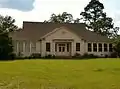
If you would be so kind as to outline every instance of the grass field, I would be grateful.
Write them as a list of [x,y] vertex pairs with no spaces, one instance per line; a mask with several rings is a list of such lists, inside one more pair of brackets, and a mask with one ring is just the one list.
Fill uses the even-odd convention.
[[90,60],[22,60],[14,61],[0,62],[0,89],[120,89],[120,59],[92,59]]

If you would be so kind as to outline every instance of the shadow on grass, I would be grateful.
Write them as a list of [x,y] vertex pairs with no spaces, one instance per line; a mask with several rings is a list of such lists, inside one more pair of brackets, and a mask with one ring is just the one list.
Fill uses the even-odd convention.
[[95,72],[100,72],[105,71],[105,69],[99,68],[92,70]]
[[5,60],[7,59],[3,60],[5,59],[0,59],[0,61],[5,62],[11,61],[15,61],[15,59],[11,59],[9,60],[10,59]]
[[88,60],[99,59],[97,58],[41,58],[37,59],[16,59],[19,60]]
[[0,59],[0,61],[9,61],[22,60],[90,60],[103,59],[109,59],[107,58],[66,58],[62,57],[64,58],[22,58],[10,59],[6,60],[8,59],[2,59],[4,60]]
[[120,68],[113,68],[114,71],[120,71]]

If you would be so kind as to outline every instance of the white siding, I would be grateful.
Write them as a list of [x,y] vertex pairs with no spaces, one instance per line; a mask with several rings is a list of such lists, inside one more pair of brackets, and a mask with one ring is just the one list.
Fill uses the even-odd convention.
[[[15,41],[14,44],[14,49],[17,54],[19,51],[23,53],[25,57],[26,56],[30,56],[33,53],[41,53],[42,57],[43,56],[50,54],[55,55],[56,51],[55,53],[55,41],[52,40],[59,39],[63,39],[61,40],[67,39],[71,39],[71,48],[72,46],[71,51],[71,56],[73,56],[77,53],[81,54],[82,56],[85,53],[92,54],[96,55],[101,56],[101,54],[106,55],[106,54],[108,55],[111,53],[109,52],[104,52],[104,46],[103,48],[103,52],[88,52],[88,43],[93,43],[91,42],[85,42],[84,39],[83,41],[81,37],[77,35],[73,32],[68,30],[66,28],[62,28],[50,34],[43,39],[45,40],[39,41]],[[46,43],[49,42],[51,47],[50,52],[46,52]],[[76,53],[76,43],[80,43],[80,51],[77,51]],[[103,44],[105,43],[102,42],[98,42]]]
[[[72,32],[65,29],[61,29],[53,33],[46,37],[44,41],[42,41],[42,56],[45,56],[47,54],[55,54],[55,47],[54,49],[55,45],[55,42],[52,40],[57,39],[72,39],[75,41],[72,41],[72,50],[71,54],[72,56],[75,55],[76,51],[76,43],[80,43],[81,47],[81,48],[80,52],[76,52],[82,54],[84,53],[84,47],[85,49],[84,42],[84,41],[80,39],[81,38]],[[50,42],[51,44],[51,52],[46,52],[46,44],[45,46],[46,42]]]
[[41,53],[41,43],[42,42],[38,41],[36,43],[36,53]]
[[19,52],[23,54],[23,56],[29,56],[33,53],[40,53],[41,52],[40,47],[40,42],[32,41],[27,41],[23,40],[25,41],[15,41],[13,42],[14,50],[14,51],[17,55]]

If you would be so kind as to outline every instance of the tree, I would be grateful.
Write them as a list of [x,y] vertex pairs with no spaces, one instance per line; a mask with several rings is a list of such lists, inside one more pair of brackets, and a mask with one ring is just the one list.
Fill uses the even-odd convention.
[[9,16],[5,16],[5,17],[0,15],[0,60],[6,60],[13,59],[14,54],[13,53],[13,47],[12,42],[12,38],[9,37],[9,33],[12,31],[17,30],[17,26],[15,25],[14,24],[15,20],[13,19],[11,19],[13,18]]
[[74,20],[74,23],[80,23],[81,19],[77,18]]
[[18,28],[15,24],[14,26],[15,20],[16,19],[14,19],[10,16],[5,16],[5,17],[0,15],[0,30],[2,33],[5,32],[11,32],[18,29]]
[[45,20],[44,22],[48,22],[59,23],[72,23],[73,21],[73,16],[70,14],[66,12],[61,13],[63,14],[59,14],[57,15],[53,13],[48,21]]
[[111,37],[114,39],[119,37],[118,32],[120,28],[118,27],[114,27],[111,33],[114,33],[110,35],[112,36]]
[[112,39],[112,41],[114,45],[113,47],[114,51],[114,55],[119,56],[120,58],[120,36],[115,37],[117,38]]
[[104,8],[104,5],[103,4],[98,1],[100,0],[91,0],[88,5],[84,8],[84,12],[81,12],[80,15],[82,15],[83,18],[82,18],[85,23],[86,23],[88,30],[91,30],[104,36],[108,36],[109,37],[113,36],[113,33],[115,36],[114,32],[117,32],[115,31],[119,29],[112,29],[114,28],[113,19],[109,17],[108,18],[105,12],[103,12]]
[[2,34],[0,36],[0,60],[6,60],[13,59],[14,53],[13,55],[13,50],[12,39],[8,37],[8,34],[6,33]]

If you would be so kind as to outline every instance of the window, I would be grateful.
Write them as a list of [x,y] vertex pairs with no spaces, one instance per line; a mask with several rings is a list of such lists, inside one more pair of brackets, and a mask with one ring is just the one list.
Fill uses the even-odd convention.
[[65,52],[65,47],[63,45],[62,49],[63,47],[62,52]]
[[97,52],[97,44],[95,43],[93,43],[93,51],[96,52]]
[[55,52],[57,52],[57,42],[55,45]]
[[76,43],[76,51],[80,51],[80,43]]
[[67,43],[67,52],[71,51],[70,50],[69,47],[69,43]]
[[31,42],[31,50],[32,52],[36,52],[36,42]]
[[18,41],[14,41],[13,43],[14,47],[14,51],[17,52],[17,45]]
[[108,47],[107,44],[104,44],[104,52],[107,52],[108,51]]
[[30,42],[29,41],[27,42],[26,40],[25,45],[25,50],[26,52],[30,52]]
[[65,47],[63,46],[59,46],[59,52],[64,52],[65,51]]
[[29,53],[30,51],[30,42],[28,41],[24,41],[24,45],[25,47],[24,51]]
[[18,50],[19,52],[23,52],[23,41],[18,41]]
[[112,52],[113,50],[112,44],[109,44],[109,52]]
[[91,43],[88,43],[88,52],[91,52],[92,51],[92,47]]
[[46,43],[46,51],[49,52],[50,52],[50,43]]
[[99,52],[102,52],[102,45],[103,44],[99,43]]
[[60,46],[59,48],[59,52],[61,52],[62,51]]

